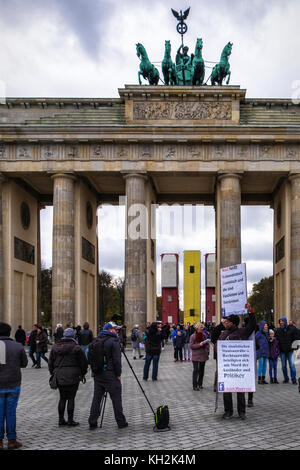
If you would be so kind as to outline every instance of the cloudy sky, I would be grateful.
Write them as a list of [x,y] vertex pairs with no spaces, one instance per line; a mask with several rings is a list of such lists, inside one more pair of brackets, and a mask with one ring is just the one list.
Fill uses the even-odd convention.
[[[145,47],[152,62],[160,62],[163,58],[165,38],[171,40],[173,59],[180,44],[180,37],[176,31],[176,20],[169,9],[184,10],[190,6],[191,10],[187,21],[189,29],[185,37],[185,44],[193,51],[197,37],[203,37],[203,58],[208,61],[218,61],[224,45],[229,41],[233,41],[233,51],[230,59],[232,75],[231,82],[247,89],[247,97],[272,97],[283,98],[300,97],[300,39],[299,30],[300,0],[216,0],[212,2],[189,0],[186,4],[180,0],[46,0],[0,0],[1,62],[0,74],[1,86],[7,96],[117,97],[119,88],[127,84],[137,84],[139,61],[136,55],[135,43],[141,42]],[[262,277],[272,275],[273,211],[267,207],[242,207],[242,258],[247,264],[248,288]],[[203,223],[197,233],[182,229],[180,234],[158,235],[157,243],[158,265],[158,293],[160,293],[160,253],[165,252],[178,252],[182,264],[184,249],[199,249],[203,254],[214,251],[214,210],[210,207],[203,209]],[[100,246],[100,267],[117,276],[124,274],[124,225],[120,210],[114,218],[119,220],[117,235],[113,241],[101,231],[107,222],[112,220],[112,209],[99,212]],[[42,258],[47,266],[51,265],[51,228],[52,209],[42,210]],[[158,217],[165,213],[159,208]],[[182,265],[180,269],[182,283]],[[210,72],[207,68],[207,79]]]

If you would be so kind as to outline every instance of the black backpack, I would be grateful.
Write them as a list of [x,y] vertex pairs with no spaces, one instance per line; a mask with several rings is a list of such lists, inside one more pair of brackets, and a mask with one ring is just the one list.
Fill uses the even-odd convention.
[[131,340],[133,341],[137,341],[138,339],[138,337],[135,330],[133,330],[131,334]]
[[167,405],[163,405],[158,407],[155,411],[154,415],[155,421],[155,427],[153,427],[158,429],[156,430],[170,430],[169,423],[169,410]]
[[106,358],[104,348],[104,344],[107,339],[109,339],[109,336],[108,336],[104,338],[97,338],[90,343],[88,351],[88,363],[90,364],[91,368],[93,374],[98,374],[104,371],[104,366],[106,362]]

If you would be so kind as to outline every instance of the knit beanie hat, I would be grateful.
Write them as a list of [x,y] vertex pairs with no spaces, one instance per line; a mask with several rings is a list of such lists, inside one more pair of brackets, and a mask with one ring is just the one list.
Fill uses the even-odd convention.
[[72,328],[67,328],[66,330],[65,328],[63,335],[64,337],[75,338],[75,333],[76,333],[74,329]]

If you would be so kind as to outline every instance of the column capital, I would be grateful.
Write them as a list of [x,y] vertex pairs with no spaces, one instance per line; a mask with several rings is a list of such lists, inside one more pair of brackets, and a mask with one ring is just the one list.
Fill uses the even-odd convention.
[[217,177],[218,181],[221,181],[222,179],[229,178],[236,178],[240,180],[242,179],[243,175],[244,172],[238,172],[234,173],[230,172],[225,172],[221,171],[217,173]]
[[58,172],[60,173],[55,173],[51,175],[52,180],[53,179],[60,178],[66,178],[70,179],[74,181],[78,180],[77,179],[76,175],[72,172],[68,172],[64,173],[65,172]]
[[142,172],[138,172],[134,171],[130,172],[131,171],[121,171],[121,173],[123,177],[125,180],[130,178],[133,177],[138,177],[146,181],[148,180],[147,172],[146,171]]

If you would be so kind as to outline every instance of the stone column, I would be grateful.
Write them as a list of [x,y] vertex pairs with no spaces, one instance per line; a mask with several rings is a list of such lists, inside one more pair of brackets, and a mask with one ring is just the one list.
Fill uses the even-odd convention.
[[129,333],[135,324],[139,324],[143,330],[147,320],[147,251],[148,222],[146,206],[146,183],[147,177],[143,174],[134,173],[124,175],[126,182],[126,229],[125,252],[125,323]]
[[220,268],[221,268],[241,263],[241,237],[240,216],[241,194],[240,180],[241,176],[237,174],[227,173],[219,174],[216,192],[216,202],[215,206],[216,212],[216,312],[217,322],[219,322],[221,317],[221,298],[220,275]]
[[38,202],[37,207],[37,247],[36,252],[37,274],[37,323],[41,325],[41,286],[42,288],[41,281],[41,241],[40,220],[40,212],[45,206]]
[[5,178],[1,173],[0,176],[0,321],[4,321],[4,285],[3,287],[4,281],[4,272],[3,251],[3,219],[2,210],[3,212],[2,203],[2,188],[4,181],[5,183]]
[[241,224],[240,217],[241,195],[240,175],[228,173],[220,175],[218,179],[220,186],[219,196],[220,200],[220,237],[219,241],[220,245],[220,268],[230,266],[241,263]]
[[300,325],[300,174],[296,174],[291,176],[290,175],[291,191],[291,248],[290,252],[291,260],[290,264],[291,268],[290,274],[291,278],[291,319],[297,322],[298,328]]
[[65,326],[67,322],[71,321],[75,324],[75,255],[74,224],[74,185],[75,177],[71,174],[56,174],[52,176],[54,184],[53,193],[53,258],[52,281],[52,323],[53,329],[60,322]]

